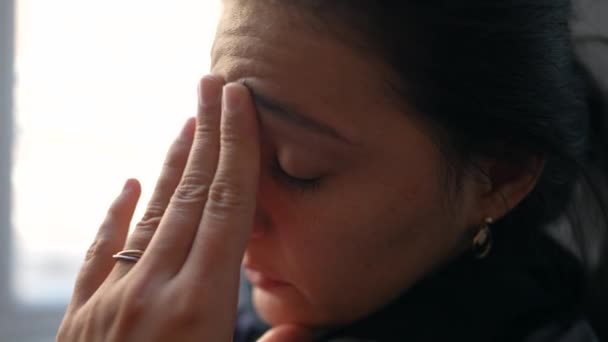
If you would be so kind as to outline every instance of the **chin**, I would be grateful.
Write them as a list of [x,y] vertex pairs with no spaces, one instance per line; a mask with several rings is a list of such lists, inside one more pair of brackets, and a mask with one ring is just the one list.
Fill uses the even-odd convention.
[[[265,290],[254,286],[252,294],[252,302],[258,316],[267,324],[271,326],[288,325],[296,325],[313,329],[322,329],[349,324],[363,318],[378,309],[381,305],[372,307],[360,306],[352,306],[344,307],[337,303],[325,306],[330,310],[325,310],[321,307],[313,305],[307,298],[294,288],[290,286]],[[358,299],[354,298],[348,303],[353,303]]]
[[254,287],[252,295],[253,304],[259,317],[267,324],[271,326],[275,326],[287,324],[292,324],[307,327],[317,327],[327,325],[327,320],[323,319],[321,315],[315,313],[310,304],[292,288],[278,289],[270,291]]

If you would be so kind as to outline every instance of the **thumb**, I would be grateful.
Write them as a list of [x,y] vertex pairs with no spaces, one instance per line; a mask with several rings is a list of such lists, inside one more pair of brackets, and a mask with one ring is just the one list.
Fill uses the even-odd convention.
[[257,342],[313,342],[313,333],[309,330],[303,327],[292,325],[283,325],[276,327],[272,328],[260,338]]

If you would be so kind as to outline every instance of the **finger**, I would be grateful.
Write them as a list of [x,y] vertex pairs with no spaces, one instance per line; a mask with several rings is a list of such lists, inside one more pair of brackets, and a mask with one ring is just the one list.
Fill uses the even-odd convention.
[[100,227],[93,243],[87,252],[84,264],[78,275],[72,300],[71,306],[79,307],[87,301],[103,282],[114,266],[115,261],[111,256],[118,252],[123,246],[134,211],[141,192],[141,187],[137,181],[132,179],[127,181],[121,193],[113,203],[110,208],[104,221]]
[[[196,122],[193,117],[187,120],[180,133],[169,149],[166,157],[158,180],[152,195],[142,219],[137,224],[133,232],[127,239],[124,250],[140,250],[145,251],[157,228],[160,221],[163,216],[171,197],[180,181],[185,167],[192,144]],[[126,262],[117,263],[110,277],[114,279],[120,278],[132,268],[133,264]]]
[[305,328],[293,325],[284,325],[273,328],[263,335],[257,342],[312,342],[314,338],[312,332]]
[[199,88],[200,99],[194,139],[185,169],[181,179],[171,198],[165,214],[162,218],[156,233],[140,262],[142,266],[157,273],[162,269],[175,273],[181,268],[190,250],[202,213],[203,208],[207,199],[207,193],[217,166],[219,151],[221,105],[222,89],[224,82],[219,76],[206,76],[201,80]]
[[240,265],[252,227],[259,179],[260,155],[259,128],[256,110],[248,90],[244,85],[234,83],[224,86],[221,126],[221,144],[218,168],[209,191],[209,196],[195,240],[184,271],[192,281],[197,282],[204,278],[207,283],[212,283],[218,290],[235,291],[238,286]]

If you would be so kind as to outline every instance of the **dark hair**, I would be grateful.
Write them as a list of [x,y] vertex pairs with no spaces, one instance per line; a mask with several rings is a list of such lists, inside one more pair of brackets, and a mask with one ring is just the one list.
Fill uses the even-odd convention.
[[[571,225],[576,233],[583,231],[580,207],[576,202],[592,203],[606,219],[606,207],[603,202],[608,167],[606,145],[606,110],[601,95],[591,77],[576,59],[569,24],[572,14],[572,5],[569,0],[469,0],[463,1],[431,0],[374,1],[370,0],[291,0],[293,4],[304,6],[333,26],[332,22],[342,22],[360,38],[354,44],[368,53],[384,60],[396,76],[389,80],[392,89],[437,129],[440,143],[457,175],[473,166],[478,158],[497,158],[526,167],[533,156],[543,156],[545,167],[534,190],[504,218],[495,225],[496,231],[503,234],[523,234],[532,227],[536,230],[569,214]],[[581,266],[585,265],[583,249]],[[575,196],[576,191],[584,195]]]

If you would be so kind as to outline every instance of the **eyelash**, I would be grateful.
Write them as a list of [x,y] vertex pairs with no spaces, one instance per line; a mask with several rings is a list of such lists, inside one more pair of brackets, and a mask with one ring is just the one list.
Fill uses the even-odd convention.
[[281,166],[278,160],[274,158],[272,165],[272,172],[275,178],[280,181],[289,186],[301,191],[306,191],[319,189],[321,178],[307,179],[300,178],[292,176],[285,171]]

